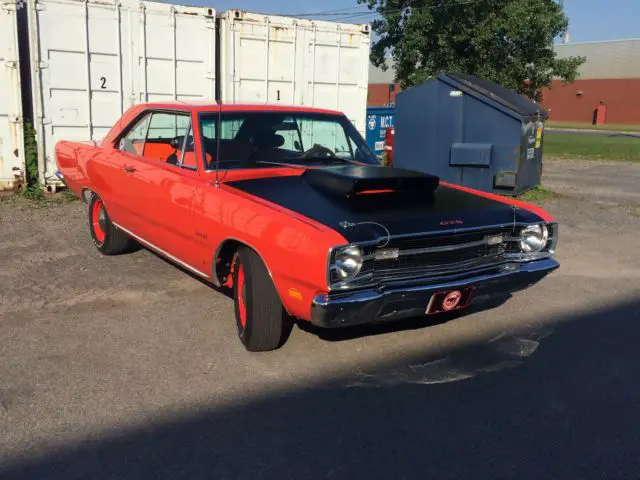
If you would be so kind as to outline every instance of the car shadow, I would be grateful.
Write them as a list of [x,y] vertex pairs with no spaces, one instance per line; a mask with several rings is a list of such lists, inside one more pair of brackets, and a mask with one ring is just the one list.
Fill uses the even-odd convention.
[[435,358],[429,351],[408,355],[404,353],[328,374],[323,380],[292,384],[284,389],[243,393],[224,407],[203,405],[166,411],[154,422],[133,424],[123,428],[107,427],[49,453],[36,454],[25,451],[14,457],[0,459],[0,478],[8,479],[344,479],[538,479],[547,478],[570,480],[637,478],[640,465],[638,458],[639,435],[636,420],[640,412],[638,341],[640,337],[640,301],[636,298],[614,306],[544,319],[546,330],[504,334],[498,339],[478,340],[475,344],[448,348]]
[[231,289],[223,285],[218,287],[212,283],[208,280],[198,275],[179,264],[174,262],[158,253],[141,245],[140,249],[143,249],[153,255],[160,260],[176,268],[185,274],[202,284],[212,289],[216,292],[226,296],[229,298],[233,298],[233,293]]

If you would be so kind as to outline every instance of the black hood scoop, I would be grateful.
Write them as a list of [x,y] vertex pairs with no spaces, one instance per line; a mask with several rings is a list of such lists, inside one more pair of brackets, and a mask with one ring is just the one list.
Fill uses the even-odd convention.
[[439,178],[428,174],[403,169],[374,166],[341,166],[306,170],[301,176],[309,185],[322,192],[336,197],[351,198],[363,193],[386,192],[391,192],[399,194],[432,193],[439,186]]

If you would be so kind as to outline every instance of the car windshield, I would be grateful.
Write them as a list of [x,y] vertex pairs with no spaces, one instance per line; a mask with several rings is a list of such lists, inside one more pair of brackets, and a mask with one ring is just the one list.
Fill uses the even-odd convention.
[[228,112],[222,114],[219,119],[218,113],[200,114],[200,130],[209,170],[215,168],[216,158],[219,154],[220,168],[227,169],[277,166],[283,164],[308,165],[318,166],[351,163],[378,164],[377,159],[367,146],[362,137],[346,117],[338,115],[297,112]]

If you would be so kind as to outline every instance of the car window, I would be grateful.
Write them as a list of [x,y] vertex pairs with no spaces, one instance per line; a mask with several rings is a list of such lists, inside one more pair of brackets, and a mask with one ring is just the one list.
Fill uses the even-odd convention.
[[142,149],[137,149],[138,153],[146,158],[192,169],[197,169],[197,163],[193,145],[193,136],[191,132],[190,114],[186,113],[172,112],[151,112]]
[[283,139],[283,144],[279,148],[296,152],[302,152],[302,140],[299,126],[294,117],[286,117],[279,126],[274,127],[274,133],[282,137]]
[[153,140],[172,139],[179,136],[184,136],[187,132],[190,125],[190,117],[186,115],[164,112],[157,112],[152,114],[147,136],[147,140]]
[[146,137],[151,114],[147,114],[140,119],[128,133],[121,138],[118,144],[118,148],[119,150],[134,154],[141,155],[144,149],[144,145]]
[[328,147],[334,152],[337,157],[346,158],[352,158],[353,152],[350,142],[343,127],[340,123],[331,120],[315,119],[304,119],[300,122],[301,126],[302,140],[303,144],[306,148],[310,148],[315,145],[320,145]]
[[[199,116],[200,128],[202,133],[203,153],[206,157],[205,168],[261,168],[287,163],[301,165],[326,166],[354,163],[380,164],[367,147],[365,141],[349,120],[342,115],[326,114],[313,112],[239,111],[238,112],[206,113]],[[220,127],[217,133],[218,122]],[[218,141],[217,134],[221,137]]]

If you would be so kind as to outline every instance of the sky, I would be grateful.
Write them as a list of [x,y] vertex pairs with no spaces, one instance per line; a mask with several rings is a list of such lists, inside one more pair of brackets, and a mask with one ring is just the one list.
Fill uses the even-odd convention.
[[[640,0],[564,0],[565,9],[569,17],[570,25],[569,33],[571,42],[578,42],[635,38],[640,38]],[[173,3],[182,3],[194,5],[213,6],[218,12],[233,8],[263,13],[284,14],[308,14],[320,12],[339,11],[339,15],[333,16],[316,16],[320,19],[333,19],[348,22],[365,23],[374,19],[373,15],[358,15],[358,12],[367,12],[366,7],[357,4],[357,0],[324,0],[320,2],[316,0],[299,0],[295,2],[288,0],[169,0]]]

